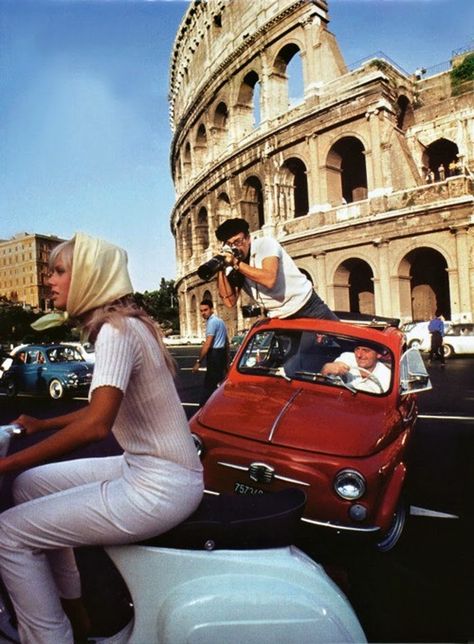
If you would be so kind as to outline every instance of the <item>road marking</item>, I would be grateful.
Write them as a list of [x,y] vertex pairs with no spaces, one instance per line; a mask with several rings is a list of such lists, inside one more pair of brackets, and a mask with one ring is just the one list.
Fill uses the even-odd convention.
[[[180,371],[191,371],[194,369],[192,368],[184,367],[186,368],[180,368]],[[200,367],[198,371],[206,371],[206,368],[202,367]]]
[[448,519],[459,519],[459,516],[457,515],[446,513],[416,506],[410,506],[410,516],[422,516],[435,518]]
[[183,407],[199,407],[199,403],[189,403],[183,402],[181,403]]
[[454,416],[438,415],[420,414],[419,413],[418,418],[423,419],[446,420],[451,420],[474,421],[474,417],[470,416]]

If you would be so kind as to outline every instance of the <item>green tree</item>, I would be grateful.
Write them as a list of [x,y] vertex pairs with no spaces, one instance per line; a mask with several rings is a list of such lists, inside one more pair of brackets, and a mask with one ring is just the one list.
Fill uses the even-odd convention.
[[154,291],[145,291],[145,293],[135,293],[135,298],[138,304],[147,311],[149,315],[159,323],[166,334],[179,331],[179,319],[178,304],[174,280],[167,280],[162,278],[160,284],[159,289]]

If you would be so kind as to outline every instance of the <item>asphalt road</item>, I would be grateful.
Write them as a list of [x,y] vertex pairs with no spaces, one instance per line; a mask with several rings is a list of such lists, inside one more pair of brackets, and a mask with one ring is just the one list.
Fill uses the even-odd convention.
[[[472,381],[473,358],[449,360],[444,370],[437,364],[430,368],[434,391],[419,395],[420,417],[411,446],[407,498],[413,510],[401,539],[393,551],[381,554],[363,544],[301,532],[297,544],[323,564],[352,602],[368,638],[371,642],[466,642],[474,640],[474,621],[471,608],[474,586],[474,559],[472,555],[471,536],[474,525],[474,475],[472,464],[474,449],[474,387]],[[102,551],[92,548],[78,550],[78,559],[84,581],[84,592],[97,632],[111,633],[127,621],[130,611],[127,592],[122,582]],[[54,402],[21,396],[12,401],[0,396],[0,423],[8,422],[20,413],[46,416],[65,413],[86,403],[82,400]],[[173,348],[179,367],[177,385],[188,418],[195,412],[204,373],[191,374],[191,366],[197,354],[197,347]],[[101,444],[80,451],[73,456],[116,454],[118,448],[112,438]],[[10,504],[8,476],[0,500],[0,508]]]

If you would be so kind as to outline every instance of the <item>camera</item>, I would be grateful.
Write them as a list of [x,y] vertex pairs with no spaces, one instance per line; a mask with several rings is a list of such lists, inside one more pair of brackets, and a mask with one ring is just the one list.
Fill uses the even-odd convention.
[[[199,277],[204,281],[208,281],[219,271],[224,269],[227,265],[224,257],[220,254],[213,257],[209,260],[198,267],[197,272]],[[236,258],[240,259],[244,258],[241,252],[238,248],[225,245],[222,248],[222,253],[232,253]]]
[[260,307],[261,306],[255,305],[243,305],[241,308],[243,318],[249,318],[258,317],[265,314],[265,310]]

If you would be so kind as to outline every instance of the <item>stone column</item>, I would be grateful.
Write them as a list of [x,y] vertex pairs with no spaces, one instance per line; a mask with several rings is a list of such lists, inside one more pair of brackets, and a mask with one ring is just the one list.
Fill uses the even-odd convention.
[[455,235],[456,249],[457,275],[458,292],[459,296],[458,303],[458,312],[462,320],[470,321],[474,307],[470,288],[471,278],[469,264],[469,225],[457,228],[452,227],[451,232]]
[[[375,291],[375,309],[377,315],[383,315],[389,317],[393,315],[392,308],[392,301],[391,284],[389,266],[389,242],[382,239],[373,242],[377,249],[378,268],[379,270],[378,281],[379,290],[378,297]],[[376,281],[374,278],[374,287]]]
[[[327,282],[326,257],[326,253],[322,253],[313,255],[316,261],[316,280],[315,289],[320,297],[332,308],[334,305],[334,297],[333,286],[330,286]],[[327,301],[329,297],[330,301]]]

